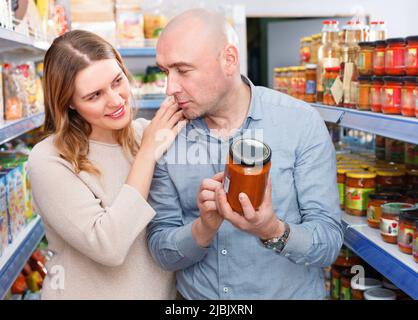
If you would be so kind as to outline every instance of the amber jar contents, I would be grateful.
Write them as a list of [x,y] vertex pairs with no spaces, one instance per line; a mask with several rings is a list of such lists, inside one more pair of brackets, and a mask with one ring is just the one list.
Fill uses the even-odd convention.
[[402,85],[402,77],[383,76],[384,84],[382,90],[382,109],[383,113],[390,114],[401,114],[401,101],[402,91],[401,93]]
[[316,64],[307,64],[306,67],[306,72],[305,93],[305,101],[308,102],[315,102],[316,100]]
[[380,222],[380,231],[382,238],[385,242],[396,244],[398,238],[399,220],[399,216],[401,209],[406,208],[410,208],[414,205],[406,203],[386,203],[381,206],[382,214]]
[[401,111],[402,115],[411,117],[415,117],[415,112],[417,104],[416,102],[417,100],[417,95],[418,81],[417,77],[413,77],[409,76],[407,77],[403,77],[402,95],[401,102],[402,102]]
[[334,261],[334,265],[341,267],[351,267],[357,264],[360,264],[361,260],[357,255],[345,246],[343,246],[340,250],[339,254],[335,262]]
[[371,76],[373,73],[373,54],[375,45],[374,42],[361,42],[358,44],[360,47],[360,52],[358,58],[358,62],[357,62],[359,74],[362,75],[367,75]]
[[325,68],[325,74],[323,78],[323,83],[324,93],[323,100],[324,104],[328,105],[332,105],[335,106],[336,104],[331,89],[334,83],[336,78],[339,76],[340,68],[341,67],[332,67],[328,68]]
[[371,111],[376,112],[382,112],[381,107],[382,109],[381,97],[381,93],[384,82],[382,77],[378,76],[373,76],[371,80],[372,84],[370,90],[370,105]]
[[376,173],[376,189],[377,191],[386,190],[397,189],[401,187],[405,184],[405,172],[401,170],[377,170]]
[[375,46],[373,52],[373,73],[376,75],[381,76],[385,75],[385,57],[386,41],[382,40],[381,41],[377,41],[375,42]]
[[359,83],[358,95],[357,104],[357,109],[360,110],[370,110],[370,97],[371,81],[371,77],[369,76],[360,76],[358,77]]
[[418,36],[410,36],[406,38],[407,46],[406,44],[405,55],[405,65],[406,73],[407,75],[411,75],[418,76]]
[[375,191],[375,182],[376,174],[364,171],[351,171],[346,174],[346,196],[345,211],[350,214],[358,216],[365,216],[367,213],[367,208],[368,194]]
[[402,199],[402,195],[399,193],[370,193],[369,196],[368,206],[367,213],[367,221],[369,226],[373,228],[380,228],[380,221],[382,214],[381,205],[392,202],[400,202]]
[[364,300],[364,292],[369,289],[378,288],[382,287],[382,282],[379,280],[371,278],[367,278],[354,277],[351,281],[351,292],[352,300]]
[[385,59],[385,73],[388,75],[392,75],[396,76],[405,74],[405,39],[401,38],[392,38],[386,40]]
[[418,220],[415,224],[415,228],[416,228],[414,235],[413,248],[413,255],[415,262],[417,262],[418,264]]
[[401,209],[399,220],[398,246],[400,250],[404,253],[408,254],[412,254],[412,245],[414,237],[414,234],[416,230],[416,223],[418,220],[418,207],[415,206],[411,208]]
[[252,139],[238,139],[230,144],[228,162],[225,167],[225,172],[224,187],[227,194],[227,199],[232,209],[239,213],[243,213],[241,205],[238,197],[241,192],[246,194],[249,198],[254,208],[258,209],[263,200],[269,172],[271,165],[271,149],[265,144],[259,141]]

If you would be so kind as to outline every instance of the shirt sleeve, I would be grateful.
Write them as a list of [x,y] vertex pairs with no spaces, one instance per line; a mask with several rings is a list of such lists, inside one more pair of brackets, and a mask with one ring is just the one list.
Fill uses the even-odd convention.
[[171,271],[175,271],[187,268],[203,259],[209,249],[201,247],[197,244],[192,235],[192,223],[184,224],[182,217],[182,210],[177,191],[168,173],[166,161],[162,158],[157,165],[155,170],[148,201],[157,213],[148,226],[148,244],[152,255],[162,268]]
[[313,109],[306,125],[305,133],[301,138],[299,145],[296,150],[296,159],[294,177],[301,218],[301,224],[290,224],[290,236],[281,254],[295,263],[323,267],[329,266],[335,261],[343,242],[343,232],[341,222],[341,211],[339,205],[339,197],[336,178],[336,154],[329,133],[324,122],[316,110]]
[[110,207],[104,207],[101,202],[92,191],[78,175],[74,173],[67,162],[57,156],[42,155],[43,150],[35,150],[36,146],[29,157],[29,173],[34,203],[45,223],[51,228],[71,246],[94,261],[107,266],[119,266],[124,262],[131,246],[155,214],[154,211],[136,189],[126,184],[123,185]]

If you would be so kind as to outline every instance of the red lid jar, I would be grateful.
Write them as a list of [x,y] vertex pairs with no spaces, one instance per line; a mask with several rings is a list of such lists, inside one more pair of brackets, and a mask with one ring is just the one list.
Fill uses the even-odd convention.
[[373,74],[381,76],[385,75],[385,59],[386,41],[382,40],[375,42],[375,46],[373,52]]
[[405,75],[405,38],[392,38],[386,40],[385,59],[385,73],[388,75]]
[[417,77],[407,76],[408,77],[403,77],[402,96],[401,100],[402,102],[401,112],[403,116],[415,117],[416,111],[415,113],[416,108],[417,92],[418,83],[417,82],[418,78]]
[[381,97],[382,105],[382,112],[386,114],[401,114],[401,102],[402,90],[401,92],[403,82],[402,77],[387,76],[383,77],[384,83],[381,93],[382,93]]
[[407,44],[406,43],[405,54],[405,70],[407,75],[411,75],[418,76],[418,36],[410,36],[405,39]]
[[373,76],[371,80],[372,84],[370,90],[370,107],[373,112],[382,112],[382,108],[381,97],[382,93],[381,93],[383,85],[384,84],[383,77],[379,76]]

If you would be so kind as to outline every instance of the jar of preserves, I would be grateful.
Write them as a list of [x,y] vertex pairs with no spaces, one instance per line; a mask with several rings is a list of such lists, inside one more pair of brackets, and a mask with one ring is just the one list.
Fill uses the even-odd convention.
[[410,36],[406,38],[405,60],[405,65],[406,73],[407,75],[418,76],[418,36]]
[[385,59],[385,72],[387,75],[400,76],[405,74],[405,38],[391,38],[386,40]]
[[345,209],[348,214],[359,216],[365,216],[367,213],[367,203],[369,194],[375,191],[375,182],[376,174],[371,172],[363,171],[352,171],[346,173],[346,198]]
[[334,263],[335,266],[348,268],[361,263],[361,259],[353,252],[345,246],[342,246],[342,247],[336,260]]
[[382,40],[381,41],[377,41],[375,42],[375,46],[373,52],[373,73],[376,75],[380,76],[384,76],[385,74],[385,59],[386,41]]
[[402,77],[386,76],[383,77],[384,83],[382,90],[382,109],[383,113],[388,114],[401,114],[401,104],[402,90],[401,92],[403,82]]
[[[321,44],[321,33],[316,34],[312,35],[311,50],[310,49],[311,56],[310,63],[313,64],[317,64],[318,62],[318,51]],[[316,91],[316,88],[315,89]]]
[[372,278],[367,278],[353,277],[351,281],[351,292],[352,300],[364,300],[364,292],[367,290],[376,288],[380,288],[382,287],[382,283],[380,280]]
[[386,40],[387,36],[387,30],[386,25],[384,21],[372,21],[370,22],[369,41],[371,41]]
[[407,203],[388,203],[381,205],[382,216],[380,222],[380,232],[383,240],[389,243],[396,244],[398,239],[399,220],[399,216],[401,209],[406,208],[412,208],[414,205]]
[[304,66],[300,66],[297,71],[298,73],[297,95],[297,98],[302,100],[304,99],[306,83],[306,79],[305,72],[306,74],[306,69]]
[[300,40],[300,64],[303,65],[309,63],[311,58],[311,49],[312,37],[305,37]]
[[239,199],[239,193],[245,193],[249,198],[255,210],[258,209],[263,200],[269,172],[271,165],[271,150],[269,146],[261,142],[254,139],[242,138],[232,142],[230,146],[228,160],[225,169],[224,188],[227,195],[227,199],[232,209],[242,215],[243,211]]
[[370,76],[373,75],[373,54],[375,45],[374,42],[361,42],[358,44],[360,47],[360,51],[358,60],[357,64],[358,66],[358,70],[360,75],[366,75]]
[[274,74],[273,89],[279,91],[280,91],[280,82],[281,68],[274,68]]
[[398,246],[401,252],[408,254],[412,254],[412,245],[414,236],[416,229],[416,223],[418,220],[418,207],[414,205],[413,207],[409,208],[401,209],[399,220]]
[[403,187],[405,183],[405,171],[401,170],[393,170],[386,169],[382,170],[377,170],[376,173],[376,190],[379,191],[385,190],[388,191],[392,189],[399,188]]
[[416,169],[410,169],[406,171],[406,185],[408,189],[418,189],[418,170]]
[[307,64],[306,67],[306,73],[305,94],[305,101],[308,102],[315,102],[316,100],[316,64]]
[[296,98],[297,97],[298,89],[298,76],[297,71],[298,71],[297,67],[294,66],[289,68],[290,77],[289,80],[289,95]]
[[336,104],[336,100],[335,102],[334,97],[331,89],[335,81],[339,75],[340,69],[338,66],[336,67],[325,68],[324,85],[323,83],[324,93],[324,104],[328,105],[332,105],[335,106]]
[[389,138],[385,138],[385,157],[386,161],[390,162],[399,163],[404,163],[404,151],[405,147],[404,142],[397,140]]
[[413,245],[413,255],[415,262],[417,262],[418,264],[418,220],[415,224],[415,229]]
[[404,155],[405,160],[405,164],[407,168],[412,169],[417,169],[418,167],[418,145],[407,143],[405,143],[405,157]]
[[358,77],[359,85],[358,90],[357,109],[360,110],[365,111],[370,110],[370,103],[371,77],[369,76],[360,76]]
[[376,134],[375,141],[375,151],[376,159],[379,160],[385,160],[385,137],[377,135]]
[[373,193],[369,194],[369,197],[367,213],[367,221],[369,226],[373,228],[380,228],[380,220],[382,215],[381,206],[384,204],[394,202],[398,202],[402,201],[402,194],[393,192],[389,193]]
[[340,292],[339,299],[342,300],[352,300],[351,291],[351,280],[353,276],[350,272],[350,270],[346,269],[348,270],[344,270],[341,274],[340,285]]
[[388,289],[382,288],[374,288],[365,291],[364,296],[365,300],[396,300],[396,293]]
[[403,77],[402,96],[401,100],[402,104],[401,111],[402,115],[411,117],[415,117],[416,103],[417,99],[418,79],[417,77],[407,76],[408,77]]
[[379,76],[374,76],[371,78],[372,84],[370,90],[370,105],[371,111],[376,112],[382,112],[381,93],[383,85],[384,84],[383,77]]

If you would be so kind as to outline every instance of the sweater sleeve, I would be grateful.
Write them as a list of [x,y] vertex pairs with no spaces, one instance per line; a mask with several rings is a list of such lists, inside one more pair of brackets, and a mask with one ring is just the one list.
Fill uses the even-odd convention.
[[54,155],[48,154],[44,149],[35,147],[29,158],[29,175],[31,182],[33,199],[36,207],[43,220],[70,245],[94,261],[107,266],[117,266],[123,263],[131,246],[153,217],[155,212],[137,190],[127,184],[123,185],[110,207],[105,207],[92,191],[70,167],[66,161]]

